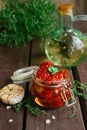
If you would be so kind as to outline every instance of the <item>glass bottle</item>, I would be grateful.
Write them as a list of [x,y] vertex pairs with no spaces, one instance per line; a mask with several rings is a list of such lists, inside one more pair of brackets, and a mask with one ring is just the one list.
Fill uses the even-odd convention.
[[73,8],[72,4],[63,4],[59,6],[58,11],[59,22],[59,26],[58,30],[53,32],[51,37],[47,37],[44,41],[45,45],[45,52],[48,59],[52,61],[55,65],[59,65],[70,68],[73,67],[74,67],[82,63],[82,61],[86,58],[87,54],[87,37],[81,32],[80,31],[73,28]]

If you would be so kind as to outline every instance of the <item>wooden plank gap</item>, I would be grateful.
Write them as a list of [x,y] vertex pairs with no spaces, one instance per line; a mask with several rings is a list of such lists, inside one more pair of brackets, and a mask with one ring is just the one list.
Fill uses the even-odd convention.
[[[26,130],[26,122],[27,112],[27,108],[25,106],[23,114],[23,121],[22,130]],[[28,91],[29,83],[27,81],[26,85],[25,96],[24,98],[28,98]]]
[[28,61],[28,65],[29,67],[31,63],[31,59],[32,49],[32,41],[28,44],[30,44],[29,47],[30,45],[29,52],[29,57]]
[[[23,119],[23,123],[22,130],[26,130],[26,124],[27,112],[27,108],[24,108]],[[32,42],[33,41],[29,42],[29,47],[28,60],[28,66],[30,66],[31,57],[32,47]],[[29,83],[27,81],[26,85],[25,96],[25,98],[28,98],[28,91]]]

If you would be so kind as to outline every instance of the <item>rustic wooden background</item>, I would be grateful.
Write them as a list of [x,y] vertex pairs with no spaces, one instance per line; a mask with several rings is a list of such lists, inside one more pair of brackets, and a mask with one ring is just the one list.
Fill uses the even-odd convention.
[[[75,14],[87,14],[87,0],[52,0],[57,3],[57,6],[61,4],[62,3],[72,3],[74,6],[74,10]],[[0,1],[0,10],[3,6],[3,2],[2,4],[1,0]]]
[[74,6],[74,13],[77,14],[87,14],[87,0],[52,0],[54,1],[58,4],[56,5],[59,5],[63,3],[72,3]]

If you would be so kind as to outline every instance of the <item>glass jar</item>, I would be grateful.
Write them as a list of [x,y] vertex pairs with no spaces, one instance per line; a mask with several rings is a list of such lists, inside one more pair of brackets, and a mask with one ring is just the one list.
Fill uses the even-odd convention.
[[71,84],[69,71],[67,69],[67,78],[63,79],[64,80],[60,80],[56,82],[54,83],[56,84],[51,84],[49,85],[47,81],[44,81],[37,78],[36,76],[38,69],[36,69],[33,74],[33,81],[30,89],[31,95],[34,101],[39,105],[43,107],[50,108],[56,108],[61,107],[65,104],[67,105],[65,106],[70,106],[74,104],[76,101],[74,97],[73,90],[72,92],[71,86],[72,86]]
[[55,65],[59,65],[70,68],[73,67],[75,67],[82,63],[82,62],[87,56],[87,36],[86,36],[81,32],[79,30],[73,29],[73,18],[74,20],[73,16],[72,5],[70,4],[65,4],[61,5],[58,9],[59,23],[58,21],[59,27],[59,28],[53,32],[51,36],[47,37],[43,42],[45,50],[46,55],[48,59],[52,61]]

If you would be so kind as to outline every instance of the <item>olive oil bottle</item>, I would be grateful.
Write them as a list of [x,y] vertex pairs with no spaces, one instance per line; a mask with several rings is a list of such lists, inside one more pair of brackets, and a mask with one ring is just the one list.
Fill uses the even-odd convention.
[[56,30],[56,35],[52,34],[52,36],[48,37],[44,40],[45,46],[45,52],[48,59],[52,61],[55,65],[60,65],[68,68],[75,67],[82,63],[83,61],[87,56],[87,37],[80,31],[73,28],[73,5],[71,4],[63,4],[58,7],[58,11],[59,27],[57,31]]

